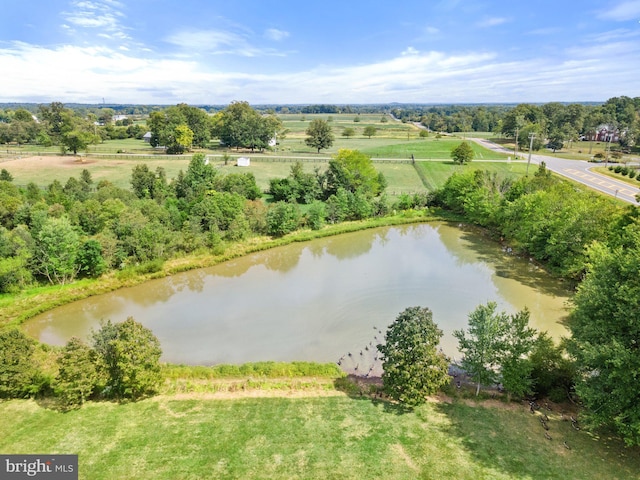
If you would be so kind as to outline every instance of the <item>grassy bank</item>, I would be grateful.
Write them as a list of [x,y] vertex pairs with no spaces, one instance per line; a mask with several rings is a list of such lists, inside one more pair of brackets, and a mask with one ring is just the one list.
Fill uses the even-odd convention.
[[400,479],[432,478],[436,479],[619,479],[636,478],[640,467],[638,450],[626,450],[615,440],[593,437],[560,420],[558,412],[549,412],[551,440],[545,439],[540,423],[521,404],[508,408],[496,401],[475,405],[462,401],[430,403],[411,411],[390,403],[341,395],[303,398],[248,398],[219,400],[162,396],[131,404],[89,403],[79,410],[63,413],[50,410],[32,401],[11,401],[0,403],[0,450],[4,453],[77,453],[79,457],[79,478],[86,479],[280,478],[285,479],[373,478]]
[[365,229],[378,227],[449,219],[454,218],[445,212],[425,211],[408,211],[395,216],[373,218],[357,222],[348,222],[328,226],[318,231],[301,230],[280,238],[262,237],[255,237],[240,243],[229,244],[223,253],[216,255],[209,252],[168,260],[158,270],[151,273],[142,273],[144,268],[134,268],[119,272],[113,272],[95,280],[82,280],[66,285],[41,286],[29,289],[14,295],[7,294],[0,296],[0,326],[17,325],[31,317],[61,305],[92,296],[139,284],[151,279],[164,277],[179,272],[212,266],[228,260],[252,253],[283,245]]

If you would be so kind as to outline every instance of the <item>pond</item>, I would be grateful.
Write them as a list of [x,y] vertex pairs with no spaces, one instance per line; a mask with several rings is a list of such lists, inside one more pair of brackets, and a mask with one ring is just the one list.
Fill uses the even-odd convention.
[[210,268],[191,271],[76,302],[57,308],[25,322],[24,328],[31,335],[46,343],[62,345],[73,335],[87,340],[102,318],[118,322],[131,316],[152,330],[162,343],[163,360],[174,363],[197,364],[238,363],[268,360],[282,361],[305,360],[322,362],[342,359],[346,370],[376,363],[375,345],[383,338],[385,329],[401,311],[410,306],[423,306],[432,309],[434,320],[444,332],[442,348],[449,356],[456,357],[457,353],[453,330],[467,328],[467,315],[479,304],[495,300],[499,309],[513,313],[527,306],[531,313],[531,327],[548,331],[554,339],[568,334],[561,322],[567,314],[566,303],[570,295],[563,285],[526,260],[508,254],[496,243],[469,229],[441,223],[372,229],[280,247],[233,260]]

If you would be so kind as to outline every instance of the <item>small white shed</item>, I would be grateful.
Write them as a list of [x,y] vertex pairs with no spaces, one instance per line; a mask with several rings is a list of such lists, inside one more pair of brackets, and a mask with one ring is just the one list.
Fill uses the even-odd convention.
[[250,166],[250,158],[246,157],[239,157],[237,160],[237,166],[242,167],[246,167]]

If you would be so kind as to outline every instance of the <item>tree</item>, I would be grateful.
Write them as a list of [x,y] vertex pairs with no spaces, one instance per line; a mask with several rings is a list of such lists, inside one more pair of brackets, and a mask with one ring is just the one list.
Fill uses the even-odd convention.
[[314,119],[310,124],[306,131],[307,138],[305,139],[305,143],[309,146],[317,149],[317,153],[320,153],[320,150],[328,148],[332,146],[334,141],[334,136],[330,125],[326,120],[318,119]]
[[87,400],[93,391],[98,378],[95,362],[95,354],[91,348],[86,345],[78,338],[72,337],[67,343],[57,361],[59,371],[56,379],[55,388],[57,395],[61,398],[62,402],[65,406],[70,407],[81,405]]
[[384,389],[390,397],[410,405],[417,405],[424,402],[426,396],[435,393],[444,385],[449,382],[448,369],[448,360],[444,354],[438,351],[438,345],[443,333],[432,320],[432,312],[427,308],[421,307],[410,307],[401,312],[393,323],[389,326],[385,335],[385,343],[376,346],[382,355],[383,369],[382,377]]
[[640,356],[638,352],[640,337],[640,276],[640,223],[636,220],[623,228],[619,239],[607,246],[597,242],[588,249],[588,271],[573,300],[574,309],[570,316],[569,325],[572,335],[568,350],[575,357],[578,373],[575,389],[586,408],[585,414],[591,424],[597,426],[608,425],[613,427],[629,445],[640,445],[640,403],[638,399],[638,379],[640,375]]
[[564,145],[564,135],[560,132],[556,132],[551,135],[551,136],[547,145],[547,147],[552,149],[553,153],[554,153],[558,150],[562,149]]
[[138,164],[133,167],[131,177],[131,183],[133,191],[138,198],[153,198],[153,193],[156,177],[154,173],[148,169],[147,164]]
[[297,229],[300,219],[300,213],[297,205],[284,202],[277,202],[270,207],[267,213],[266,218],[267,230],[268,234],[277,237],[285,235]]
[[150,330],[135,321],[132,317],[128,317],[123,323],[114,324],[109,321],[102,323],[100,330],[92,334],[93,347],[96,352],[99,372],[103,374],[103,394],[108,397],[128,399],[136,399],[155,392],[161,381],[160,365],[159,361],[161,354],[160,343]]
[[33,358],[35,341],[27,336],[20,330],[14,328],[0,331],[0,398],[20,398],[34,392],[34,380],[37,375],[37,371]]
[[263,117],[246,102],[232,102],[220,115],[215,121],[216,127],[216,134],[227,147],[259,149],[261,150],[267,147],[270,140],[274,138],[278,133],[282,139],[282,124],[280,120],[273,115]]
[[342,133],[342,136],[347,137],[351,137],[355,135],[355,129],[350,127],[348,127],[344,129]]
[[468,142],[464,141],[451,151],[451,158],[456,162],[462,165],[471,161],[474,156],[474,152],[472,148]]
[[337,154],[333,156],[329,163],[329,167],[326,173],[325,199],[338,192],[338,188],[342,188],[353,193],[359,190],[369,195],[376,196],[382,193],[386,185],[386,181],[381,173],[377,172],[370,157],[358,150],[340,149]]
[[507,384],[511,394],[522,395],[527,392],[530,386],[530,376],[531,366],[527,359],[534,342],[535,330],[528,328],[529,313],[526,309],[510,316],[504,312],[496,313],[497,303],[489,302],[485,305],[479,305],[468,317],[469,328],[466,332],[462,330],[457,330],[452,333],[459,342],[459,349],[463,356],[462,367],[477,384],[476,395],[478,395],[482,384],[487,385],[497,383],[500,379]]
[[94,141],[94,135],[88,132],[79,130],[73,130],[64,134],[61,139],[62,145],[68,150],[72,151],[75,156],[79,150],[83,150],[87,148],[89,144]]
[[68,219],[64,216],[60,218],[47,218],[36,238],[36,270],[43,275],[52,283],[65,284],[74,279],[79,270],[77,260],[80,244],[79,237]]
[[499,361],[502,385],[508,394],[520,398],[529,393],[532,387],[531,373],[534,366],[528,357],[535,342],[535,330],[528,326],[530,315],[526,308],[521,311],[508,317],[503,340],[502,350]]
[[179,125],[175,128],[174,133],[175,145],[167,149],[167,153],[182,153],[190,148],[193,142],[194,134],[192,130],[186,125]]
[[373,125],[369,125],[365,127],[363,131],[364,136],[366,136],[369,138],[370,138],[375,135],[377,131],[376,127],[372,126]]

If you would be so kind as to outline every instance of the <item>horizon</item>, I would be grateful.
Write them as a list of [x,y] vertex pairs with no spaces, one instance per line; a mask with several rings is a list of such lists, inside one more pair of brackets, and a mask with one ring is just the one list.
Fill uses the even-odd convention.
[[9,72],[0,78],[0,102],[48,104],[56,100],[66,104],[113,105],[225,105],[242,99],[253,105],[318,105],[424,104],[429,105],[546,103],[581,97],[580,103],[597,103],[615,96],[640,97],[636,66],[640,65],[640,0],[587,0],[563,2],[540,0],[532,10],[528,5],[499,0],[470,1],[440,0],[428,5],[419,0],[407,0],[400,9],[397,5],[329,0],[300,8],[291,1],[269,2],[250,0],[231,2],[189,0],[156,2],[142,0],[128,4],[118,0],[37,0],[5,4],[0,22],[0,71]]

